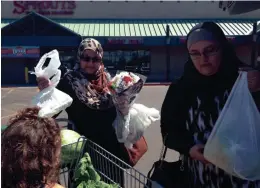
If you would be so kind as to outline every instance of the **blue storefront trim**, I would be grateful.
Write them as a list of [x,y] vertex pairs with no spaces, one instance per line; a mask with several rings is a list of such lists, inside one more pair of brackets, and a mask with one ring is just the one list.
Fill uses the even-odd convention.
[[[68,46],[69,47],[78,47],[82,39],[78,37],[68,36],[2,36],[2,46],[30,46],[53,47],[57,46],[64,47]],[[165,46],[166,44],[166,37],[143,37],[143,46]],[[244,44],[249,42],[252,40],[250,35],[248,36],[234,36],[234,38],[231,42],[238,45],[240,44]],[[185,41],[183,37],[179,37],[177,36],[175,37],[170,37],[170,42],[169,46],[174,46],[185,45]],[[107,45],[107,39],[112,37],[95,37],[103,46]],[[260,40],[258,37],[257,43],[260,44]],[[123,45],[119,45],[117,46],[121,46]]]
[[72,46],[78,47],[79,44],[81,40],[81,38],[72,36],[2,36],[2,46],[38,46],[45,47],[58,46],[65,47],[65,46],[74,47]]
[[[239,45],[244,44],[251,42],[252,42],[252,36],[250,35],[244,35],[240,36],[226,36],[231,43],[235,45]],[[186,41],[187,37],[176,37],[175,41],[176,43],[174,44],[179,45],[185,45],[186,43]],[[259,45],[260,44],[260,40],[258,40]]]
[[[140,45],[147,46],[164,46],[166,43],[166,38],[164,37],[139,37],[143,39],[143,44]],[[112,45],[107,43],[107,40],[110,39],[116,38],[117,39],[132,38],[130,37],[93,37],[100,42],[102,46],[110,45],[113,46],[123,46],[121,45],[129,46],[129,44],[112,44]],[[171,42],[172,45],[175,45],[176,43],[176,39],[173,39]],[[83,39],[88,38],[94,38],[91,36],[87,36],[89,37],[83,37]],[[132,37],[135,38],[137,37]],[[132,46],[134,46],[133,44]]]
[[[158,46],[164,46],[168,44],[166,42],[166,37],[142,37],[143,41],[143,46],[151,46],[149,47]],[[252,41],[251,35],[246,35],[248,36],[226,36],[232,38],[233,38],[230,42],[237,45],[244,44]],[[171,46],[176,46],[185,45],[185,43],[186,37],[176,36],[171,36],[170,38],[170,42],[168,45]],[[99,41],[100,42],[102,46],[104,46],[108,45],[107,40],[113,38],[113,37],[95,37],[95,39]],[[110,46],[121,46],[125,44],[114,44]],[[123,39],[127,37],[115,37],[114,38],[121,38]],[[83,39],[86,38],[93,38],[90,36],[88,37],[83,37]],[[259,45],[260,44],[260,40],[258,40]],[[125,46],[130,46],[127,44],[126,43]],[[137,37],[132,37],[135,38]],[[127,38],[129,38],[128,36]]]

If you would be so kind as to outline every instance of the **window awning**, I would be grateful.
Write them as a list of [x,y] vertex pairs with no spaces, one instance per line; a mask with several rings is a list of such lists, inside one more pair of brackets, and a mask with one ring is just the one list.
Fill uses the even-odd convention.
[[[172,46],[183,44],[185,44],[185,38],[192,27],[199,23],[206,21],[214,21],[221,27],[227,37],[230,37],[233,43],[240,44],[250,42],[251,40],[250,34],[253,28],[253,23],[259,21],[254,19],[246,19],[212,20],[198,19],[194,20],[182,19],[183,20],[177,19],[166,20],[158,19],[150,20],[137,19],[133,20],[129,19],[125,20],[121,20],[91,19],[66,19],[68,20],[60,19],[47,19],[56,24],[60,28],[64,28],[68,31],[84,38],[89,37],[93,37],[99,40],[103,46],[105,44],[111,45],[111,39],[117,43],[115,44],[121,44],[124,37],[132,40],[131,37],[134,37],[142,42],[137,44],[148,46],[163,46],[167,43],[165,39],[166,33],[166,26],[170,25],[170,35],[171,37],[168,44]],[[64,41],[65,39],[60,36],[50,40],[39,38],[31,40],[34,41],[42,41],[42,45],[50,45],[50,42],[57,44],[60,41]],[[2,19],[2,31],[6,28],[13,22],[18,20],[6,20]],[[9,37],[5,37],[5,42],[9,44],[13,39]],[[67,45],[71,45],[69,37],[67,40]],[[51,35],[52,31],[53,28],[48,30]],[[73,45],[77,46],[79,42],[77,41]],[[15,41],[11,43],[14,45]],[[59,39],[59,41],[54,41]]]
[[[186,36],[190,30],[193,26],[207,20],[175,20],[177,19],[169,20],[86,20],[73,20],[75,19],[67,20],[57,20],[53,19],[53,21],[69,29],[82,36],[105,37],[158,37],[167,35],[165,33],[167,23],[170,27],[170,36]],[[238,36],[249,35],[252,29],[253,24],[257,20],[239,20],[212,20],[215,22],[222,28],[226,36]],[[1,28],[5,27],[15,20],[3,20],[2,18]]]
[[[57,20],[58,23],[77,33],[82,36],[107,37],[143,37],[166,36],[166,25],[168,24],[170,27],[170,36],[186,36],[192,27],[201,22],[206,20],[179,20],[173,19],[175,20]],[[250,33],[254,20],[214,20],[224,31],[225,35],[230,36],[247,35]]]

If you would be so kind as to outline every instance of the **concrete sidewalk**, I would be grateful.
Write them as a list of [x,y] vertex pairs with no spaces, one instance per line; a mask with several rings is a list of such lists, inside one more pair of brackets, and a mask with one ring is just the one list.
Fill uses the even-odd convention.
[[[145,86],[168,86],[172,83],[170,82],[148,82],[143,85]],[[22,85],[14,85],[6,86],[8,85],[4,86],[6,85],[2,86],[4,85],[1,86],[2,89],[9,88],[37,88],[37,86],[31,85],[32,86]]]

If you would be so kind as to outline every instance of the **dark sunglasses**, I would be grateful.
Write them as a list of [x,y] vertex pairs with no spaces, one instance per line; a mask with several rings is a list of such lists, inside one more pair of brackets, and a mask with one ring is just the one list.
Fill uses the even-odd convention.
[[93,57],[86,56],[79,58],[84,61],[88,62],[92,61],[90,62],[96,63],[101,62],[101,59],[97,57]]

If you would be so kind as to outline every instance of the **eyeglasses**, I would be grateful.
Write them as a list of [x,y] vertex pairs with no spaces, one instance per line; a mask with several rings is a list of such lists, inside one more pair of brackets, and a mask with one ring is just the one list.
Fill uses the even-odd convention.
[[188,54],[192,57],[191,58],[196,60],[197,59],[201,58],[202,55],[204,55],[204,57],[208,57],[216,55],[219,51],[220,49],[220,47],[214,47],[207,49],[202,52],[202,54],[198,52],[190,53]]
[[95,63],[101,62],[101,59],[97,57],[93,57],[86,56],[79,58],[84,61],[88,62],[93,61],[91,62]]

